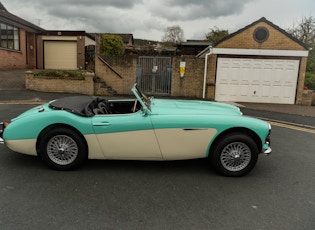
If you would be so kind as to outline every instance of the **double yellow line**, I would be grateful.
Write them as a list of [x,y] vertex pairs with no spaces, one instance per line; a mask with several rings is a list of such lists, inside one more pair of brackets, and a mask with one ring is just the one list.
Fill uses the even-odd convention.
[[311,134],[315,134],[315,129],[304,127],[302,127],[297,124],[289,124],[273,121],[268,121],[272,126],[276,126],[290,129],[304,132],[311,133]]
[[315,134],[315,126],[312,126],[299,124],[287,122],[276,120],[260,117],[256,117],[256,118],[267,121],[273,126],[275,126],[290,129],[305,132],[313,134]]

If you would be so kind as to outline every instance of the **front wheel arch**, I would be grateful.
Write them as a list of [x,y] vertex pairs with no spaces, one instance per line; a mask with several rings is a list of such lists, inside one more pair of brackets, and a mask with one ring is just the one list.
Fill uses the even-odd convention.
[[209,157],[213,151],[214,148],[218,143],[225,136],[230,134],[233,133],[243,134],[248,136],[251,137],[256,144],[259,150],[263,149],[262,148],[262,143],[260,137],[253,131],[249,129],[241,127],[236,127],[238,128],[234,128],[228,129],[224,131],[217,136],[216,135],[215,140],[213,140],[211,145],[209,149],[208,156]]

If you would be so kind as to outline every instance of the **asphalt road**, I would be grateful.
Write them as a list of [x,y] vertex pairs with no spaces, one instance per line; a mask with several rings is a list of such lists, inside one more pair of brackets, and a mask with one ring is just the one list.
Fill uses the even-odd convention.
[[[65,172],[54,171],[46,167],[38,158],[15,153],[0,144],[0,225],[2,230],[11,229],[140,229],[237,229],[242,230],[253,229],[306,230],[315,229],[315,152],[314,133],[310,132],[279,127],[275,124],[272,131],[272,143],[273,153],[268,157],[261,155],[255,168],[249,175],[239,178],[230,178],[219,176],[211,170],[206,160],[197,160],[166,162],[112,161],[90,161],[80,170]],[[32,105],[0,105],[0,120],[9,120]]]

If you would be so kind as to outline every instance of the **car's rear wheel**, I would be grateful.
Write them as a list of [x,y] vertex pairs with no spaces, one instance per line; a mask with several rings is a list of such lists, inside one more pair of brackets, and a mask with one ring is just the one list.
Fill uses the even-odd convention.
[[257,162],[259,150],[254,140],[250,137],[246,135],[238,133],[231,133],[233,134],[226,135],[221,138],[214,147],[214,148],[210,156],[211,163],[214,169],[219,173],[225,176],[232,176],[236,177],[238,176],[242,176],[248,173],[253,169]]
[[42,136],[39,146],[39,155],[45,163],[46,163],[51,167],[57,170],[71,170],[79,167],[86,161],[87,157],[87,147],[85,142],[82,136],[75,131],[64,127],[58,127],[49,131]]

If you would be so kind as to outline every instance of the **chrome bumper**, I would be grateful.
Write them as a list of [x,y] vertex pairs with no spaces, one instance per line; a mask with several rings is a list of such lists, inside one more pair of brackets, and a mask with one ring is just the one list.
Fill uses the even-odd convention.
[[263,150],[263,154],[267,156],[267,155],[271,154],[272,150],[269,146],[268,149],[267,148],[264,152]]
[[271,127],[270,123],[268,123],[269,127],[269,132],[267,136],[265,141],[264,146],[262,153],[265,155],[267,155],[271,154],[272,150],[270,146],[271,143],[270,138],[271,131]]
[[2,139],[3,135],[4,127],[4,123],[2,122],[0,122],[0,144],[4,144],[4,140]]

